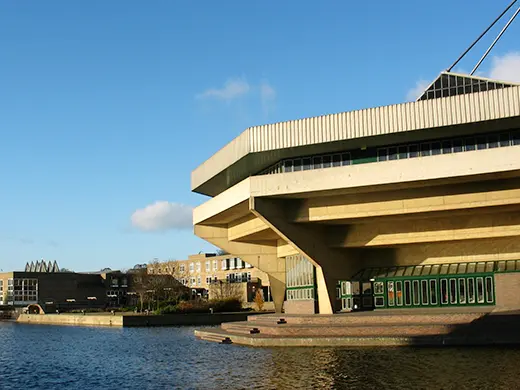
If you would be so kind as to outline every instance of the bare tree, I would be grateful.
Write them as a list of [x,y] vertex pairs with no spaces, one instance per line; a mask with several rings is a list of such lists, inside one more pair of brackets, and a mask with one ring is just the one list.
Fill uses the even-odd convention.
[[236,283],[225,281],[220,280],[209,285],[209,294],[211,299],[216,299],[220,300],[229,299],[237,299],[242,301],[244,288],[243,283]]

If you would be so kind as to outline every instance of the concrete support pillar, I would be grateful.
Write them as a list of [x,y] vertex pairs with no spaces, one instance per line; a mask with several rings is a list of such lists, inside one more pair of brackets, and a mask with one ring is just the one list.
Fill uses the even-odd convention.
[[269,279],[271,294],[275,308],[275,313],[282,313],[286,288],[286,284],[276,277],[269,274]]
[[290,205],[279,199],[259,198],[250,198],[250,209],[257,217],[261,219],[284,240],[290,244],[316,266],[317,274],[318,305],[320,314],[333,314],[336,309],[336,299],[335,295],[337,280],[350,278],[358,268],[357,258],[349,256],[327,246],[325,235],[319,226],[308,226],[292,223],[286,214],[287,210],[290,210]]

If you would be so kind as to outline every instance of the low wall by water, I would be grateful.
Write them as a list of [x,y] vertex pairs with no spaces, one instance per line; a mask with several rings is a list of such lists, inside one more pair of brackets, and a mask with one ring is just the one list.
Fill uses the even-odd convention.
[[17,320],[18,323],[35,324],[62,325],[89,326],[108,326],[123,327],[123,316],[119,315],[95,315],[89,314],[87,315],[75,314],[20,314]]
[[225,322],[246,321],[248,316],[252,314],[272,314],[272,312],[239,312],[235,313],[216,313],[212,314],[208,313],[186,314],[157,315],[109,314],[56,314],[20,314],[16,322],[30,324],[67,325],[80,326],[101,326],[124,327],[132,327],[190,325],[219,325]]

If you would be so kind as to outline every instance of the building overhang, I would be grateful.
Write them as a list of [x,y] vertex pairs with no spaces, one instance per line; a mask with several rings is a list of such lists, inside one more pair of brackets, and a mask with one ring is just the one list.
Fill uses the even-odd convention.
[[343,150],[390,144],[404,140],[431,139],[455,133],[464,134],[511,128],[514,123],[518,124],[520,113],[520,86],[514,86],[509,88],[387,106],[329,115],[249,128],[193,171],[191,178],[192,191],[211,196],[215,196],[282,159],[298,156],[334,152]]

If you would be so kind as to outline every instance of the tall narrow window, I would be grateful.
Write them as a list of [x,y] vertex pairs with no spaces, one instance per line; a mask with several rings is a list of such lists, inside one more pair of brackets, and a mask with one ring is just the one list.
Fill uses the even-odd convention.
[[389,281],[387,282],[388,296],[388,305],[390,306],[394,306],[395,299],[394,292],[394,283],[393,281]]
[[409,158],[413,158],[418,157],[419,153],[419,149],[418,145],[410,145],[408,149]]
[[377,154],[378,152],[378,161],[387,161],[388,159],[388,150],[385,148],[381,148],[383,149],[378,149]]
[[397,306],[402,306],[403,304],[402,287],[402,283],[401,281],[397,281],[395,284],[396,290],[396,302]]
[[474,278],[470,278],[467,280],[468,296],[468,303],[472,304],[475,303],[475,282]]
[[420,305],[420,291],[419,284],[420,286],[419,280],[414,280],[412,284],[413,290],[413,304],[417,306]]
[[491,276],[489,276],[485,278],[486,296],[486,302],[489,303],[493,303],[494,299],[493,284],[493,277]]
[[457,280],[453,278],[454,279],[450,279],[449,283],[450,287],[450,304],[457,304]]
[[322,167],[322,157],[318,156],[317,157],[313,157],[313,169],[321,169]]
[[405,301],[405,305],[411,305],[411,284],[408,280],[404,282],[405,292],[404,290]]
[[441,279],[441,289],[440,287],[441,293],[441,304],[448,304],[448,284],[447,279]]
[[465,140],[465,151],[472,151],[476,150],[476,143],[475,138],[468,138],[466,139]]
[[429,301],[428,292],[428,281],[426,280],[421,280],[421,289],[422,305],[428,305]]
[[480,278],[476,278],[477,286],[477,302],[480,303],[484,303],[484,291],[483,278],[479,277]]
[[465,304],[466,302],[466,294],[465,279],[461,278],[458,279],[459,291],[459,303],[461,304]]

